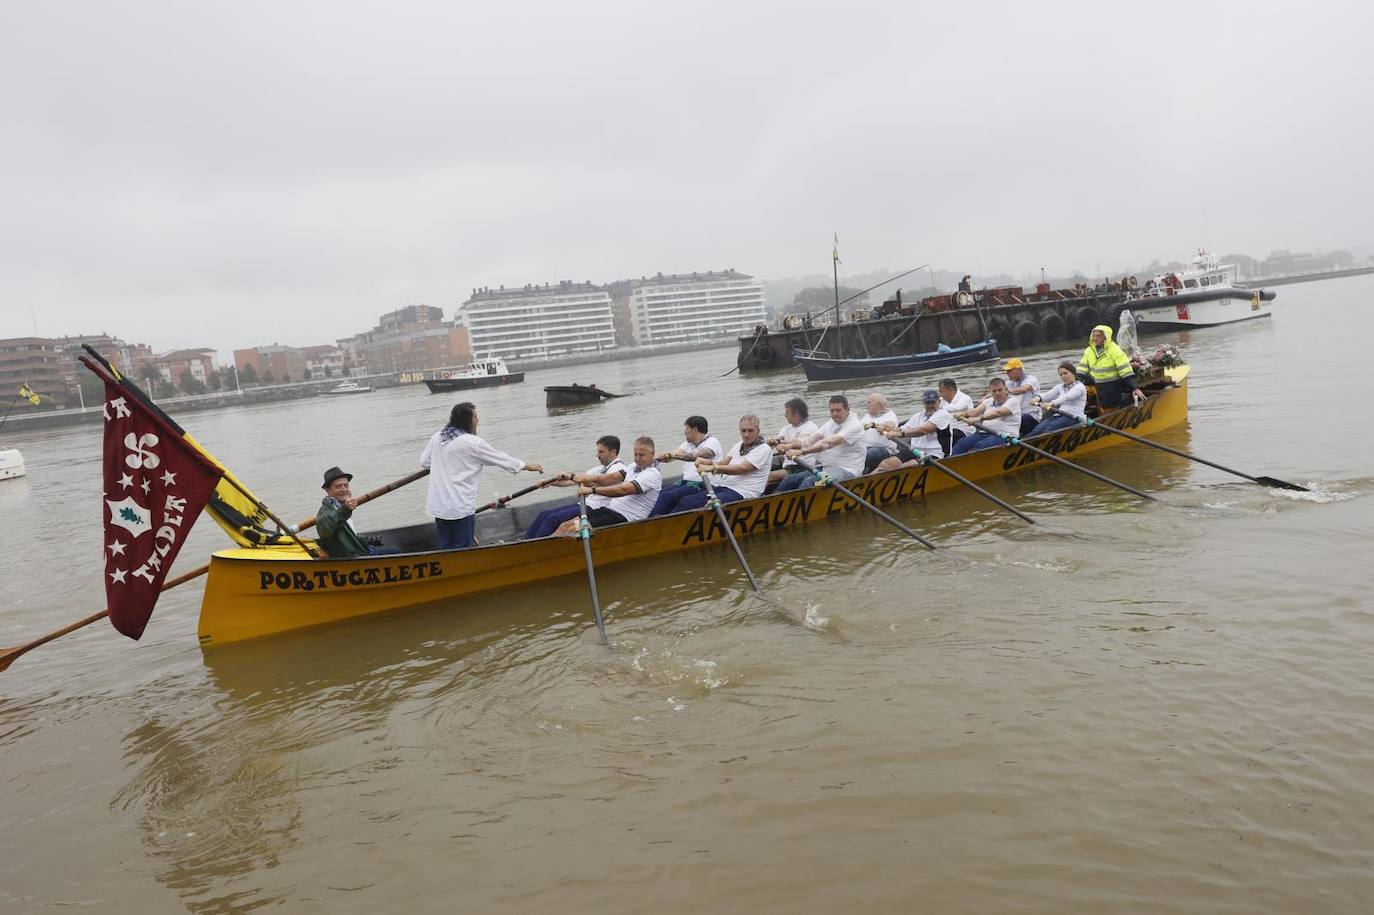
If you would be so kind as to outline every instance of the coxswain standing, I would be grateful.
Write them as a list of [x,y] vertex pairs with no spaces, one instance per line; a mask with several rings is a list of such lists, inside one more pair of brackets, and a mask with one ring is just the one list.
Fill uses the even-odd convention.
[[420,467],[430,470],[426,511],[435,518],[437,548],[443,550],[468,548],[474,544],[476,502],[483,466],[497,466],[514,473],[525,471],[543,473],[542,465],[523,461],[496,449],[476,435],[478,420],[477,408],[470,402],[462,402],[452,408],[448,423],[431,437],[420,458]]

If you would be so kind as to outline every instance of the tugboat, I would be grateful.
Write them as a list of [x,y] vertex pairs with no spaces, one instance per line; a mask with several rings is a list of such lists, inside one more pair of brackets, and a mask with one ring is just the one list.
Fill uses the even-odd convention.
[[463,368],[442,369],[436,370],[433,375],[422,380],[431,393],[442,393],[475,388],[495,386],[523,382],[525,372],[510,372],[501,358],[473,361]]
[[1269,316],[1275,293],[1271,290],[1251,289],[1237,283],[1237,266],[1222,265],[1215,254],[1200,249],[1183,272],[1158,275],[1147,282],[1144,289],[1130,306],[1142,332],[1172,330],[1182,327],[1206,327]]

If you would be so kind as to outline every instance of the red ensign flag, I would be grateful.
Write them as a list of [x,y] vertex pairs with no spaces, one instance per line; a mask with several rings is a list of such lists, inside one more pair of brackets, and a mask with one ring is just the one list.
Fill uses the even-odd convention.
[[184,438],[117,384],[107,379],[104,415],[105,588],[110,619],[117,631],[139,640],[152,613],[164,579],[193,524],[219,481],[222,471],[185,443]]

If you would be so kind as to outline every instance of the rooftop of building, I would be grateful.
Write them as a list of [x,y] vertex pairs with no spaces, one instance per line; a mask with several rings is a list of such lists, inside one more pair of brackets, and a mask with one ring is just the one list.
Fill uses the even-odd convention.
[[642,276],[637,279],[633,278],[621,280],[608,284],[608,288],[618,292],[653,286],[729,281],[746,281],[755,279],[752,275],[741,273],[731,267],[721,271],[700,271],[681,274],[670,274],[658,273],[652,276]]
[[521,287],[510,287],[500,286],[495,289],[488,287],[478,287],[473,289],[472,294],[464,305],[475,302],[587,293],[606,292],[606,287],[594,284],[589,280],[580,284],[566,279],[554,284],[526,284]]
[[157,356],[158,361],[174,361],[193,360],[202,358],[207,355],[213,356],[218,351],[212,348],[192,348],[174,350]]

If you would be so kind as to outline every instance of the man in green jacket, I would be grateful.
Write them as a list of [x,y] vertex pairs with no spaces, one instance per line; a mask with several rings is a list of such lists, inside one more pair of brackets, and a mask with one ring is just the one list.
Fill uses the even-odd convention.
[[1089,343],[1076,367],[1076,374],[1086,384],[1095,386],[1098,405],[1103,409],[1111,409],[1129,404],[1132,398],[1136,404],[1145,401],[1145,394],[1140,389],[1128,356],[1112,339],[1112,329],[1106,325],[1096,325],[1092,331]]
[[401,550],[391,547],[364,544],[352,527],[350,519],[358,501],[352,496],[350,486],[352,476],[336,466],[326,470],[322,487],[326,493],[316,517],[317,541],[330,558],[344,558],[373,555],[398,554]]

